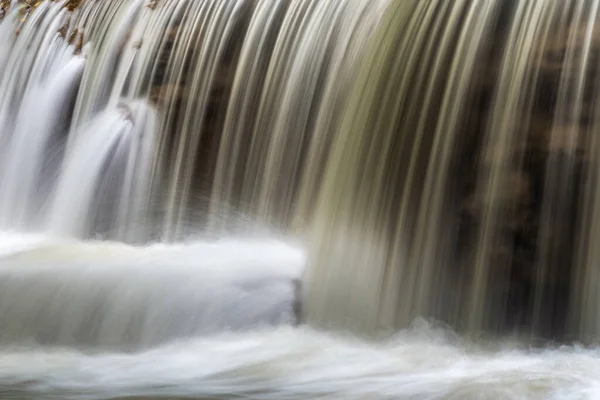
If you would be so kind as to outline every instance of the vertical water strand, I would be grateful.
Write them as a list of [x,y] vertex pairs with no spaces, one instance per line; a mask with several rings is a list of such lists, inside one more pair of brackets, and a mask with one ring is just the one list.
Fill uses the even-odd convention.
[[[297,64],[300,69],[310,68],[313,61],[310,57],[296,59],[302,45],[308,34],[316,34],[309,31],[311,22],[323,3],[316,0],[310,0],[291,4],[284,18],[267,73],[255,123],[248,145],[248,153],[240,191],[242,214],[258,220],[262,224],[281,228],[286,225],[274,215],[272,219],[261,212],[261,194],[266,173],[270,147],[273,139],[277,134],[278,115],[283,115],[283,119],[287,114],[279,114],[279,110],[286,107],[286,96],[289,85],[295,84],[290,75]],[[281,133],[292,138],[304,136],[304,132],[300,129]],[[311,99],[304,98],[300,92],[296,94],[306,106],[311,105]],[[284,150],[287,157],[300,149],[292,147]],[[285,177],[283,172],[278,181],[280,182],[292,177]],[[331,7],[337,7],[344,2],[331,3]],[[292,111],[298,114],[302,113],[302,108]],[[332,27],[337,23],[331,20]],[[310,85],[309,81],[304,84]]]
[[[71,235],[89,235],[96,229],[116,239],[131,241],[145,240],[147,236],[146,223],[150,200],[149,179],[155,156],[155,144],[157,137],[156,111],[147,102],[148,92],[138,80],[138,75],[143,76],[142,71],[149,71],[156,61],[148,55],[156,52],[156,46],[160,45],[161,41],[143,40],[148,32],[163,26],[156,26],[155,21],[165,21],[164,13],[155,12],[155,7],[147,7],[145,3],[138,1],[116,3],[111,7],[105,7],[106,3],[99,4],[96,9],[84,7],[69,36],[78,36],[77,45],[81,47],[85,31],[85,40],[91,40],[86,46],[94,63],[88,70],[95,79],[88,81],[84,80],[75,115],[67,153],[68,160],[63,169],[64,175],[77,161],[77,155],[70,153],[82,150],[82,141],[76,137],[81,134],[92,135],[92,128],[83,128],[90,121],[103,122],[93,118],[103,109],[120,110],[126,120],[131,120],[131,128],[121,132],[113,145],[106,146],[105,151],[113,151],[114,154],[100,154],[95,166],[114,176],[100,179],[96,170],[89,170],[91,185],[87,192],[102,194],[94,199],[82,195],[80,209],[89,214],[81,217],[84,221],[79,227],[67,222],[63,228],[59,226],[60,214],[66,204],[63,191],[69,191],[67,184],[74,182],[63,176],[55,194],[55,199],[47,217],[49,229]],[[121,19],[114,17],[114,12],[124,12],[125,18]],[[99,75],[106,79],[100,86],[96,80]],[[80,171],[78,177],[83,179],[86,172]],[[97,23],[104,20],[108,28]]]
[[[423,163],[428,157],[428,152],[432,138],[427,132],[435,128],[430,124],[434,121],[426,110],[432,107],[437,108],[436,101],[446,78],[443,74],[446,69],[447,46],[441,46],[445,51],[439,51],[442,43],[446,45],[449,38],[442,22],[448,18],[452,10],[449,3],[442,4],[430,2],[420,23],[417,38],[426,38],[422,46],[414,46],[408,59],[410,63],[401,66],[404,71],[397,76],[402,76],[402,86],[398,92],[403,93],[410,89],[421,94],[418,101],[411,95],[404,95],[396,109],[404,110],[404,114],[397,124],[396,132],[404,132],[396,144],[392,135],[387,138],[392,143],[387,143],[381,148],[386,149],[393,145],[403,153],[399,156],[391,158],[391,164],[386,176],[388,193],[392,196],[380,210],[383,216],[388,213],[397,214],[397,218],[392,222],[396,227],[388,227],[389,241],[389,252],[383,262],[390,265],[384,269],[380,293],[380,304],[378,310],[378,325],[392,330],[402,321],[406,322],[414,312],[409,306],[398,307],[401,301],[406,305],[412,301],[409,296],[414,286],[414,269],[407,263],[408,251],[415,222],[413,217],[421,201],[420,197],[421,183],[424,178]],[[455,29],[453,23],[450,29]]]
[[[334,322],[344,325],[357,325],[358,329],[369,331],[377,327],[381,285],[384,278],[385,229],[373,229],[373,225],[385,224],[390,218],[380,221],[376,205],[363,202],[366,192],[375,192],[377,165],[366,165],[370,147],[382,149],[377,159],[385,163],[390,138],[395,136],[393,129],[398,123],[403,104],[410,97],[409,86],[411,75],[403,68],[418,64],[414,53],[426,36],[427,18],[434,19],[436,8],[443,16],[447,7],[429,2],[400,2],[391,4],[372,39],[373,48],[367,53],[340,127],[340,132],[334,141],[314,219],[314,231],[311,238],[314,248],[305,280],[305,293],[310,293],[305,302],[308,320],[318,324]],[[375,131],[376,124],[383,119],[388,125],[388,130]],[[363,171],[372,175],[363,182]],[[390,100],[392,91],[396,95]]]
[[[54,16],[62,11],[59,4],[52,4],[42,3],[35,12],[24,21],[25,25],[18,19],[20,15],[20,9],[16,7],[0,26],[7,29],[4,33],[7,41],[11,42],[10,50],[5,56],[3,73],[0,79],[0,88],[2,95],[0,99],[0,152],[6,152],[6,145],[11,138],[14,125],[14,120],[23,99],[25,88],[34,64],[33,56],[39,48],[42,42],[55,22]],[[0,180],[2,175],[0,172]]]
[[360,2],[351,5],[349,15],[345,17],[344,23],[340,24],[336,45],[332,48],[331,63],[329,70],[330,77],[326,82],[323,92],[322,107],[319,109],[307,154],[307,158],[299,186],[300,187],[294,213],[293,229],[297,232],[302,232],[309,224],[312,219],[316,201],[318,197],[331,148],[337,134],[346,105],[346,100],[357,77],[361,62],[371,38],[387,7],[387,1]]
[[154,108],[141,101],[136,101],[130,107],[134,124],[129,138],[130,142],[124,151],[128,152],[125,156],[127,161],[124,171],[124,180],[119,202],[118,212],[116,219],[115,238],[129,242],[142,242],[148,239],[147,213],[151,210],[148,201],[150,194],[150,173],[154,159],[155,145],[158,138],[158,117]]
[[582,210],[580,222],[575,272],[571,284],[569,311],[571,332],[575,334],[586,343],[596,343],[600,328],[600,322],[598,318],[600,299],[600,287],[598,283],[600,279],[600,252],[597,244],[600,233],[600,138],[597,134],[600,130],[600,105],[598,94],[600,90],[600,50],[600,32],[594,24],[588,44],[589,48],[586,56],[587,66],[587,82],[583,100],[588,103],[587,114],[582,113],[582,123],[586,121],[587,128],[580,131],[583,137],[581,145],[584,168],[584,185],[585,189],[581,205]]
[[177,3],[185,3],[169,1],[160,4],[146,3],[140,9],[135,23],[128,32],[127,37],[123,44],[123,48],[119,57],[119,66],[112,85],[108,103],[109,107],[114,106],[122,100],[131,101],[138,99],[146,99],[150,100],[157,66],[157,58],[167,42],[172,19],[178,8]]
[[[168,70],[169,62],[167,57],[172,57],[175,37],[174,33],[178,28],[183,10],[189,7],[189,2],[173,0],[156,3],[150,3],[146,6],[151,11],[145,30],[134,37],[132,45],[138,50],[137,59],[124,97],[132,100],[143,98],[152,105],[152,109],[147,107],[143,108],[148,118],[143,131],[139,133],[140,143],[138,161],[137,176],[132,175],[132,182],[135,186],[133,198],[128,201],[123,195],[121,204],[131,203],[131,211],[123,214],[123,221],[129,221],[122,226],[128,226],[127,240],[148,239],[156,229],[157,219],[152,217],[152,211],[160,206],[158,193],[162,192],[164,182],[155,178],[163,171],[158,171],[161,154],[167,151],[168,145],[163,142],[167,137],[172,137],[172,122],[166,116],[177,101],[177,79],[172,81]],[[178,67],[183,68],[182,61]]]
[[[54,29],[56,24],[56,18],[60,18],[59,15],[64,16],[64,10],[61,3],[50,4],[42,3],[37,3],[37,5],[25,5],[20,8],[19,13],[19,23],[14,35],[19,37],[24,36],[25,40],[19,43],[13,50],[14,60],[19,60],[24,64],[25,68],[17,74],[17,81],[18,95],[24,96],[24,87],[28,84],[32,70],[38,57],[37,53],[32,51],[26,51],[33,49],[39,49],[43,44],[47,44],[46,40],[49,34],[52,34],[49,29]],[[40,27],[39,31],[34,28]],[[25,48],[23,45],[30,46]]]
[[125,91],[124,98],[131,99],[146,97],[155,103],[159,102],[153,91],[169,83],[166,79],[163,69],[163,61],[164,53],[170,51],[168,47],[182,9],[186,7],[187,2],[183,1],[171,0],[145,6],[146,21],[142,29],[137,28],[132,34],[131,45],[136,51],[137,62],[133,65],[133,69],[130,74],[131,80]]
[[131,80],[136,78],[135,72],[148,69],[148,60],[140,59],[140,53],[151,47],[153,43],[149,42],[144,43],[144,38],[147,32],[152,16],[156,14],[151,8],[140,5],[137,17],[130,30],[128,31],[126,40],[123,42],[115,74],[111,85],[107,103],[107,107],[113,107],[123,100],[130,101],[137,97],[137,93],[132,89],[136,86],[131,84]]
[[166,240],[178,237],[184,227],[191,196],[194,173],[198,173],[197,166],[199,146],[205,136],[214,132],[204,132],[202,128],[205,121],[212,88],[217,76],[217,70],[228,44],[232,40],[231,35],[239,20],[240,15],[248,5],[245,1],[217,0],[204,2],[193,2],[191,14],[193,19],[185,24],[189,29],[187,37],[183,36],[180,40],[195,39],[189,45],[186,58],[190,72],[186,79],[186,83],[188,96],[179,113],[173,147],[172,165],[169,169],[169,183],[164,233]]
[[0,9],[0,34],[4,39],[4,44],[0,49],[0,66],[1,70],[5,71],[5,66],[11,53],[17,37],[16,33],[18,26],[18,9],[15,7],[10,7],[10,2],[6,3],[0,2],[0,7],[6,7]]
[[85,41],[93,48],[88,52],[88,67],[85,69],[79,96],[75,105],[73,121],[69,137],[74,141],[76,131],[82,132],[81,125],[87,122],[107,105],[114,81],[118,72],[122,54],[144,1],[140,0],[118,0],[107,2],[84,2],[84,6],[94,7],[94,10],[90,10],[90,18],[79,21],[79,25],[73,28],[72,34],[81,36],[81,41],[86,31]]
[[190,208],[190,202],[197,199],[191,194],[194,175],[198,172],[196,161],[202,162],[199,156],[202,141],[216,132],[207,132],[204,128],[213,88],[218,77],[220,63],[238,18],[237,13],[245,6],[245,2],[226,2],[214,0],[196,4],[192,1],[178,29],[176,41],[182,44],[177,57],[180,65],[174,64],[174,71],[181,80],[172,82],[180,85],[178,89],[185,91],[184,98],[173,102],[173,126],[168,129],[169,136],[164,136],[170,141],[162,156],[166,171],[166,184],[167,188],[166,213],[162,237],[169,240],[179,237],[183,231]]
[[548,142],[548,155],[546,165],[539,242],[535,296],[533,311],[534,331],[558,337],[565,334],[565,321],[568,310],[568,295],[573,267],[575,247],[574,242],[576,235],[575,230],[579,205],[582,155],[580,150],[584,148],[582,135],[589,116],[584,115],[584,91],[594,83],[589,81],[588,64],[595,24],[598,16],[598,1],[578,1],[565,11],[573,15],[570,21],[565,21],[566,26],[554,31],[567,31],[567,35],[558,35],[557,42],[551,50],[565,55],[560,68],[560,79],[554,117]]
[[473,332],[479,332],[482,328],[499,329],[507,316],[507,296],[505,292],[509,286],[511,260],[513,242],[502,243],[502,233],[503,225],[511,213],[510,206],[515,200],[515,175],[521,167],[530,121],[535,89],[538,77],[540,57],[536,49],[544,47],[559,5],[555,2],[538,0],[517,3],[504,52],[497,89],[494,100],[490,124],[485,134],[483,146],[483,163],[475,192],[482,198],[481,225],[474,254],[473,273],[466,326]]
[[[193,9],[194,2],[173,0],[165,4],[161,3],[157,5],[158,11],[165,16],[165,29],[162,35],[163,40],[159,47],[156,60],[153,66],[152,76],[149,81],[150,98],[161,110],[158,123],[159,136],[156,143],[153,163],[150,174],[150,198],[153,202],[154,210],[167,208],[171,197],[168,192],[173,154],[174,137],[179,133],[178,122],[189,93],[186,79],[191,66],[189,60],[191,56],[190,46],[194,38],[191,34],[194,25],[187,22]],[[157,236],[164,237],[167,223],[167,215],[148,216],[159,231]]]
[[[121,105],[116,108],[107,110],[99,114],[82,127],[83,132],[78,133],[71,150],[66,156],[60,177],[56,185],[50,204],[46,226],[48,232],[62,236],[85,237],[99,233],[95,225],[98,221],[107,229],[112,228],[113,212],[119,208],[118,200],[122,190],[124,175],[122,165],[127,161],[126,156],[137,125],[146,123],[138,117],[146,118],[145,114],[135,115],[126,105]],[[99,212],[105,207],[109,209],[108,213]],[[72,195],[76,189],[77,195]]]
[[382,25],[375,41],[389,45],[378,50],[365,66],[347,113],[329,165],[315,221],[314,245],[316,249],[306,279],[309,284],[308,320],[347,322],[369,332],[379,328],[395,329],[407,325],[415,315],[437,313],[438,317],[448,317],[452,310],[439,277],[445,271],[439,263],[445,254],[443,240],[452,234],[443,228],[452,220],[453,209],[448,209],[450,193],[454,190],[451,176],[460,146],[459,135],[470,97],[472,80],[479,70],[480,59],[487,51],[497,12],[497,3],[450,2],[420,2],[408,9],[398,4],[391,7],[389,13],[397,19]]
[[[453,183],[453,164],[456,164],[462,147],[460,141],[463,134],[463,121],[477,72],[477,66],[483,55],[487,54],[487,47],[491,44],[490,37],[498,11],[498,3],[491,1],[482,3],[477,1],[464,4],[461,8],[454,9],[449,18],[449,27],[453,23],[462,26],[454,28],[459,32],[448,31],[443,38],[456,37],[456,46],[453,50],[452,61],[442,96],[432,144],[427,164],[422,197],[418,214],[416,234],[408,260],[411,271],[417,271],[417,277],[409,279],[410,284],[397,300],[403,309],[410,310],[412,314],[407,316],[405,311],[399,313],[401,317],[396,323],[405,326],[415,317],[421,315],[433,315],[451,320],[455,317],[457,305],[447,299],[448,293],[445,286],[451,275],[447,270],[453,265],[447,249],[449,244],[456,241],[454,232],[446,232],[455,222],[455,214],[450,205],[451,192],[456,190]],[[394,258],[399,252],[393,252],[390,267],[393,271],[402,260]],[[441,49],[450,46],[442,40]],[[459,6],[457,1],[455,7]]]
[[[176,185],[172,184],[170,180],[174,173],[172,166],[177,155],[175,146],[181,133],[181,126],[184,122],[185,112],[187,105],[194,100],[190,95],[190,83],[192,72],[196,68],[197,56],[197,50],[201,44],[200,37],[194,30],[200,28],[198,21],[192,23],[192,19],[205,18],[210,16],[207,10],[213,3],[209,2],[203,2],[203,8],[198,10],[193,2],[175,2],[175,8],[169,21],[163,51],[155,66],[157,74],[155,79],[157,86],[153,89],[152,97],[164,110],[161,122],[161,135],[158,147],[160,151],[156,156],[152,174],[152,188],[157,193],[155,197],[165,209],[166,215],[160,216],[164,219],[161,235],[165,237],[174,237],[179,229],[174,226],[175,213],[185,213],[188,201],[182,193],[178,193]],[[219,64],[213,87],[204,88],[210,93],[208,103],[203,104],[210,107],[214,90],[220,86],[222,78],[228,74],[219,59],[214,61]],[[204,126],[195,126],[197,135],[202,134]],[[165,192],[164,188],[170,189]],[[177,206],[179,211],[174,210]]]
[[[162,59],[166,55],[162,54],[160,66],[162,70],[158,92],[152,95],[153,100],[164,110],[161,120],[161,136],[158,146],[161,150],[153,168],[152,178],[156,186],[168,187],[168,180],[171,172],[170,167],[172,160],[174,127],[178,127],[181,109],[187,97],[183,98],[182,93],[188,93],[186,79],[191,66],[189,60],[191,43],[194,38],[191,34],[194,24],[186,22],[190,19],[194,3],[187,1],[176,1],[168,22],[163,50],[167,56],[166,61]],[[203,1],[205,7],[209,4]],[[165,203],[170,200],[166,198]]]
[[[408,105],[397,131],[406,132],[401,141],[388,145],[403,152],[394,158],[376,175],[381,178],[380,189],[387,199],[378,209],[382,215],[390,214],[396,216],[388,228],[387,246],[379,312],[380,324],[391,329],[407,325],[417,315],[434,315],[439,318],[451,319],[452,301],[442,284],[442,276],[451,274],[445,269],[452,267],[444,239],[453,236],[453,232],[445,229],[443,223],[452,222],[453,214],[449,192],[455,190],[452,179],[456,150],[460,142],[458,135],[473,84],[477,79],[477,64],[482,52],[486,47],[494,16],[495,3],[486,3],[485,8],[476,3],[456,3],[442,14],[438,8],[434,13],[442,16],[443,20],[430,22],[435,29],[420,52],[427,55],[418,65],[432,65],[424,76],[420,67],[417,82],[422,85],[426,76],[427,82],[420,91],[414,87],[415,93],[422,93],[422,103]],[[448,69],[447,60],[454,60]],[[432,119],[432,113],[438,114]]]
[[[118,165],[123,175],[118,191],[108,190],[117,196],[115,217],[109,216],[113,221],[109,229],[113,238],[130,242],[147,240],[146,216],[149,210],[148,205],[150,201],[149,176],[153,162],[155,141],[157,137],[156,114],[155,110],[147,104],[149,92],[140,90],[140,80],[144,78],[146,72],[152,69],[155,60],[148,55],[156,53],[156,46],[160,45],[161,39],[154,36],[156,31],[164,35],[163,13],[145,3],[134,4],[138,9],[135,21],[130,27],[125,36],[119,35],[123,41],[119,44],[120,50],[114,76],[108,91],[108,97],[105,101],[108,110],[123,106],[133,122],[132,128],[120,142],[114,156],[115,160],[124,160]],[[108,211],[99,211],[99,217]]]
[[346,0],[337,2],[318,2],[301,34],[297,47],[288,57],[293,60],[281,89],[281,102],[276,110],[270,112],[272,120],[270,129],[261,131],[270,135],[257,187],[254,197],[255,207],[259,219],[286,230],[290,225],[300,184],[300,172],[304,167],[307,152],[314,133],[314,122],[319,109],[330,105],[321,103],[324,87],[330,76],[331,51],[337,44],[337,34],[356,4],[360,5],[360,1],[354,1],[351,6]]
[[[10,139],[10,127],[8,126],[11,121],[9,116],[14,106],[15,98],[18,94],[16,90],[16,74],[20,71],[10,67],[18,62],[14,57],[17,52],[13,50],[16,46],[24,45],[20,43],[24,40],[31,40],[31,37],[25,35],[25,39],[16,34],[19,24],[19,11],[17,7],[8,8],[11,2],[5,5],[3,17],[0,21],[0,33],[4,39],[4,45],[0,47],[0,70],[4,71],[0,80],[0,89],[4,95],[0,99],[0,171],[3,165],[2,161],[6,152],[5,145]],[[3,173],[0,172],[0,182],[3,178]],[[19,57],[23,56],[25,52],[20,52]]]
[[[374,25],[382,14],[382,2],[340,2],[332,3],[316,1],[292,3],[288,8],[279,30],[259,96],[260,101],[257,106],[256,119],[252,120],[253,129],[241,138],[236,139],[238,149],[243,145],[248,146],[248,152],[235,160],[230,172],[229,199],[234,199],[229,219],[237,213],[265,225],[285,230],[289,228],[295,213],[296,203],[302,190],[302,174],[313,150],[320,151],[320,147],[311,145],[318,129],[326,129],[317,123],[318,115],[329,115],[336,108],[343,108],[345,97],[325,102],[325,95],[342,85],[338,76],[340,59],[351,41],[366,44]],[[360,39],[353,37],[354,31],[364,14],[369,15]],[[353,49],[357,52],[348,56],[358,57],[366,48],[357,46]],[[358,62],[348,59],[347,70],[354,70]],[[324,135],[331,136],[333,132],[327,131]]]
[[232,91],[228,105],[220,141],[211,196],[210,223],[210,230],[222,230],[229,221],[236,219],[235,211],[240,209],[240,197],[236,190],[241,184],[248,154],[245,148],[251,139],[252,129],[248,129],[255,123],[268,68],[280,30],[284,16],[291,2],[282,0],[259,1],[250,21],[241,51],[232,86]]
[[[3,146],[8,153],[4,156],[2,165],[4,173],[0,182],[0,189],[3,194],[0,204],[0,225],[18,228],[31,228],[31,224],[35,222],[40,200],[46,195],[38,190],[53,179],[53,166],[48,164],[48,157],[64,139],[63,135],[68,128],[69,112],[62,107],[63,104],[69,104],[74,98],[84,65],[84,59],[76,55],[74,47],[69,45],[60,30],[69,12],[59,4],[50,5],[56,13],[49,12],[48,18],[52,20],[43,36],[26,81],[21,88],[23,95],[18,108],[8,113],[15,116],[5,123],[11,127],[4,132]],[[26,23],[22,26],[20,35],[28,35],[38,27]],[[44,13],[44,6],[34,12]],[[36,117],[31,117],[34,109]]]
[[[377,327],[391,329],[408,324],[413,316],[421,310],[416,309],[417,297],[422,294],[415,290],[421,279],[421,272],[429,267],[410,260],[411,252],[418,244],[419,220],[413,218],[428,199],[421,195],[428,172],[427,166],[431,161],[431,152],[435,139],[435,122],[442,107],[442,98],[445,86],[450,80],[446,63],[452,57],[461,21],[468,2],[447,3],[431,2],[421,20],[415,19],[414,24],[418,29],[413,39],[408,35],[409,56],[396,59],[391,73],[401,77],[399,89],[390,83],[391,76],[381,76],[386,80],[379,95],[383,111],[375,110],[377,116],[368,131],[382,136],[382,142],[366,142],[363,159],[358,163],[364,167],[358,171],[357,203],[370,211],[365,215],[363,223],[368,232],[372,232],[380,248],[371,254],[381,275],[377,290]],[[440,251],[441,243],[435,242],[436,252]],[[427,71],[425,76],[419,74],[423,70]],[[429,287],[426,295],[432,295]],[[411,103],[419,106],[414,109]]]
[[[5,172],[0,188],[3,194],[0,204],[0,225],[30,229],[39,226],[39,213],[48,194],[48,188],[54,180],[58,168],[56,156],[60,156],[62,144],[66,139],[65,135],[69,124],[70,110],[63,106],[74,100],[85,63],[85,58],[74,54],[74,47],[62,42],[64,47],[56,50],[60,59],[48,71],[48,76],[28,90],[15,124],[13,136],[7,147],[8,151],[3,164]],[[32,110],[36,110],[36,117],[32,118]]]

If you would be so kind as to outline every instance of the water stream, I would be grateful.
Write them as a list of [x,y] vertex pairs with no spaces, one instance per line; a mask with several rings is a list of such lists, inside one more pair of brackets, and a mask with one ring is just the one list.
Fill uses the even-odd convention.
[[600,265],[600,202],[600,100],[600,0],[38,0],[0,0],[0,398],[12,399],[512,399],[600,399]]

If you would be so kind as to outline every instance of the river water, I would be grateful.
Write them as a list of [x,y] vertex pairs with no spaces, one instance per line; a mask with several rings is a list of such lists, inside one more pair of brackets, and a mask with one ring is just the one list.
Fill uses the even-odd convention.
[[[600,399],[600,246],[600,108],[597,96],[600,91],[600,0],[104,0],[0,0],[0,400],[7,399],[417,399]],[[533,338],[561,338],[566,347]]]
[[596,399],[600,394],[600,350],[571,347],[533,351],[518,350],[510,347],[489,349],[486,345],[468,345],[426,325],[402,332],[387,343],[371,344],[347,337],[341,337],[305,328],[284,327],[260,330],[244,334],[222,333],[200,338],[179,341],[145,351],[132,353],[100,353],[53,347],[4,348],[0,357],[0,382],[3,398],[110,399],[140,398],[249,399],[579,399]]
[[528,349],[517,340],[464,339],[439,324],[418,319],[408,328],[390,338],[369,341],[344,333],[331,333],[293,324],[294,281],[301,272],[304,257],[296,245],[269,239],[192,240],[184,244],[136,247],[115,243],[49,239],[42,236],[3,234],[0,249],[0,322],[4,328],[0,340],[0,398],[7,399],[352,399],[594,399],[600,396],[600,349],[571,346]]

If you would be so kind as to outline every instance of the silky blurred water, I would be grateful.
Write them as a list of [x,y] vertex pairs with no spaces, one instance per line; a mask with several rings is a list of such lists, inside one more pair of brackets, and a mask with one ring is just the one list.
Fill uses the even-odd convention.
[[173,340],[226,331],[243,331],[259,327],[295,323],[296,294],[304,257],[302,251],[292,245],[269,239],[192,240],[187,243],[169,245],[159,244],[137,247],[109,241],[85,241],[5,234],[0,250],[0,344],[38,343],[43,345],[128,350],[137,350],[167,343]]
[[48,347],[4,348],[0,357],[0,380],[2,398],[110,399],[140,398],[197,399],[438,399],[595,399],[600,397],[600,350],[569,347],[536,351],[463,342],[447,332],[420,321],[412,328],[383,343],[368,343],[357,339],[319,332],[306,328],[279,327],[242,334],[224,333],[170,343],[164,346],[137,353],[95,353]]
[[600,399],[600,349],[571,346],[528,349],[517,341],[464,340],[445,327],[421,320],[390,338],[367,341],[346,334],[321,332],[305,326],[294,327],[295,282],[301,275],[304,258],[302,251],[293,244],[267,239],[196,240],[176,245],[157,244],[141,247],[109,242],[90,242],[3,233],[0,245],[0,399],[9,399],[313,399]]

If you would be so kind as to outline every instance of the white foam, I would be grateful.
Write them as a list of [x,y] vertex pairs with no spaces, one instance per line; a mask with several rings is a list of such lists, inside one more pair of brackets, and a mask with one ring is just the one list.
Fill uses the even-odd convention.
[[5,235],[8,241],[0,247],[0,343],[20,343],[28,341],[54,345],[123,347],[128,349],[154,345],[178,338],[198,336],[222,330],[243,330],[265,325],[288,323],[294,320],[295,285],[300,276],[304,258],[302,250],[276,240],[224,240],[173,245],[153,245],[145,247],[134,247],[114,242],[83,242],[74,240],[42,238],[38,236],[17,238]]
[[86,399],[161,396],[168,398],[258,398],[263,400],[324,399],[547,399],[563,400],[600,398],[600,350],[575,347],[529,351],[507,344],[469,344],[450,332],[421,323],[381,344],[290,326],[272,327],[293,320],[293,281],[299,278],[304,258],[299,248],[274,240],[241,240],[200,241],[174,245],[158,244],[140,247],[108,242],[90,242],[0,233],[0,398],[43,398]]
[[557,399],[597,399],[600,394],[600,350],[571,347],[533,352],[513,349],[491,350],[481,346],[468,346],[458,341],[448,341],[430,328],[402,332],[390,342],[375,344],[301,328],[284,327],[241,334],[224,334],[173,343],[163,347],[135,354],[109,354],[93,355],[59,349],[13,350],[0,357],[0,386],[9,391],[19,389],[21,393],[51,395],[64,399],[119,398],[130,396],[164,396],[168,398],[249,398],[266,400],[317,399]]

